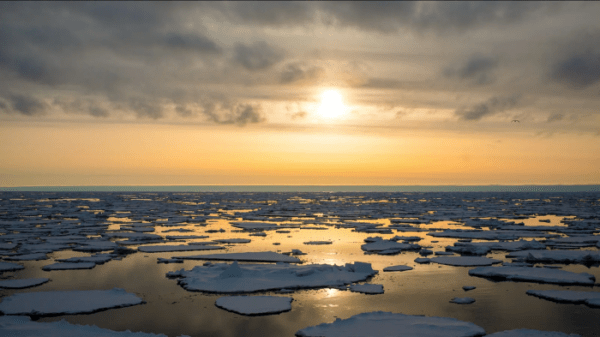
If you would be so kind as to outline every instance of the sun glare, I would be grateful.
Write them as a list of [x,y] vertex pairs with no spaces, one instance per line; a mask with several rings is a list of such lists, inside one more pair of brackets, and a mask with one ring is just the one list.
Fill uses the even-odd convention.
[[342,96],[337,90],[326,90],[321,96],[321,102],[319,107],[318,112],[321,117],[330,118],[335,118],[339,117],[343,115],[345,111],[345,107],[343,103]]

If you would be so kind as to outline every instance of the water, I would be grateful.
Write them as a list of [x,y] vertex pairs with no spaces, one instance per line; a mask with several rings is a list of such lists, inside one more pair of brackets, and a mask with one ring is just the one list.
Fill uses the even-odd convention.
[[[430,237],[427,232],[465,227],[460,220],[472,218],[501,219],[529,226],[552,226],[575,229],[580,228],[569,222],[579,218],[593,223],[598,221],[600,194],[587,192],[573,193],[551,192],[531,193],[211,193],[4,192],[0,194],[0,229],[22,223],[21,229],[72,228],[74,223],[87,228],[100,228],[99,233],[121,229],[121,225],[141,222],[155,228],[154,235],[209,235],[209,239],[187,240],[172,244],[228,238],[250,238],[251,243],[226,245],[226,250],[205,252],[135,253],[88,270],[44,272],[40,268],[52,261],[24,261],[25,270],[2,273],[1,278],[49,277],[52,281],[41,286],[22,290],[0,290],[0,298],[21,292],[123,288],[143,298],[147,304],[87,314],[40,318],[40,321],[66,320],[78,324],[93,324],[103,328],[160,333],[172,336],[183,334],[195,336],[291,336],[302,328],[369,311],[387,311],[416,315],[451,317],[477,324],[490,333],[509,329],[526,328],[596,336],[600,330],[600,310],[581,305],[560,304],[526,295],[528,289],[551,289],[596,291],[595,287],[549,285],[524,282],[496,282],[468,275],[468,267],[415,264],[418,252],[406,252],[391,256],[365,254],[360,247],[368,236],[420,236],[419,244],[435,251],[443,251],[446,246],[454,244],[458,239]],[[217,308],[213,302],[222,295],[186,291],[164,275],[169,271],[201,265],[204,261],[186,261],[181,264],[157,264],[156,259],[176,256],[231,252],[268,251],[287,252],[298,248],[308,254],[300,257],[306,263],[344,264],[358,261],[369,262],[379,273],[368,282],[384,285],[385,294],[368,295],[328,288],[302,290],[283,295],[276,292],[264,292],[260,294],[294,297],[292,311],[277,315],[246,317]],[[398,219],[425,220],[429,223],[408,224],[425,231],[387,234],[363,233],[334,225],[359,221],[387,227]],[[266,237],[253,236],[230,225],[234,220],[267,221],[296,226],[287,233],[268,232]],[[599,266],[566,265],[563,270],[591,273],[600,279]],[[53,259],[90,255],[66,249],[48,254]],[[413,266],[413,270],[402,272],[382,272],[384,267],[399,264]],[[449,303],[452,297],[475,297],[476,303],[463,305]],[[302,242],[332,240],[332,245],[306,245]],[[486,256],[506,261],[506,252],[495,252]],[[190,229],[194,232],[164,232],[174,228]],[[478,287],[468,293],[461,289],[466,285]],[[314,226],[328,228],[324,230],[302,228]],[[221,229],[226,232],[205,232]]]

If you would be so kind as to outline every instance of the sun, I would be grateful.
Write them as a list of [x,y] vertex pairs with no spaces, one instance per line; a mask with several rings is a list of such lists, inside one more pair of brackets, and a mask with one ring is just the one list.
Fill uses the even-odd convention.
[[341,117],[345,112],[346,108],[343,102],[342,97],[339,91],[335,90],[326,90],[321,96],[321,102],[318,109],[318,114],[322,117],[330,119],[335,118]]

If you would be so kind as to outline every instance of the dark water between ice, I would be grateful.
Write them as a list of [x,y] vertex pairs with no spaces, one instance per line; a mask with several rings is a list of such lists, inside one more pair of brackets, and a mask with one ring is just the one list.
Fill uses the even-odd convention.
[[[144,222],[155,228],[154,235],[173,228],[187,228],[195,232],[162,234],[175,235],[194,234],[211,236],[200,241],[225,238],[250,238],[252,243],[227,245],[227,249],[205,253],[268,251],[286,252],[297,248],[308,254],[300,257],[306,263],[346,264],[357,261],[368,262],[379,272],[368,283],[384,284],[385,294],[369,295],[334,289],[299,290],[289,294],[265,291],[261,295],[293,296],[292,310],[278,315],[248,317],[225,311],[214,306],[215,300],[223,295],[186,291],[164,275],[169,271],[201,265],[204,261],[186,261],[181,264],[158,264],[156,258],[200,254],[204,252],[150,253],[138,252],[88,270],[44,272],[40,268],[53,260],[23,262],[25,270],[1,273],[0,278],[50,277],[51,282],[38,287],[20,290],[0,290],[0,298],[19,292],[122,288],[143,298],[147,304],[89,314],[40,318],[40,321],[66,320],[78,324],[92,324],[103,328],[160,333],[170,336],[291,336],[302,328],[370,311],[387,311],[405,314],[450,317],[477,324],[489,333],[511,329],[526,328],[594,336],[600,335],[600,310],[581,305],[560,304],[526,295],[528,289],[551,289],[597,291],[597,287],[567,286],[521,282],[496,282],[468,275],[469,267],[456,267],[433,264],[420,265],[413,260],[421,256],[415,251],[389,256],[366,254],[360,248],[366,238],[372,236],[387,238],[396,235],[423,237],[419,244],[435,251],[443,251],[446,246],[453,245],[458,239],[430,237],[427,232],[464,227],[459,220],[475,217],[505,219],[530,225],[564,226],[563,218],[598,221],[600,193],[345,193],[333,194],[307,193],[91,193],[14,193],[0,193],[0,224],[24,221],[43,229],[45,223],[70,223],[95,224],[105,232],[119,229],[121,224]],[[373,234],[357,232],[350,228],[336,228],[334,224],[362,221],[389,226],[390,219],[411,218],[431,221],[427,224],[412,223],[413,227],[429,231],[386,234]],[[228,223],[239,219],[299,224],[299,228],[291,228],[289,233],[266,232],[266,237],[251,236]],[[600,272],[598,266],[561,265],[563,270],[592,273],[600,281]],[[53,259],[90,255],[63,249],[48,255]],[[415,268],[405,272],[382,272],[385,266],[405,264]],[[448,303],[453,297],[475,297],[476,303],[466,305]],[[332,245],[303,245],[310,240],[333,240]],[[486,256],[507,261],[505,252],[495,252]],[[301,229],[313,225],[326,226],[327,230]],[[478,287],[468,293],[461,289],[466,285]],[[224,229],[225,233],[205,233],[214,229]],[[538,221],[547,218],[551,223]]]

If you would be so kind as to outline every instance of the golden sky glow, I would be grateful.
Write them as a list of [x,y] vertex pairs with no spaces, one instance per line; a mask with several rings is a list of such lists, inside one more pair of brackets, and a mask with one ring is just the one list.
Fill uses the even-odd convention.
[[328,2],[244,3],[14,3],[2,5],[0,18],[0,187],[50,185],[114,185],[309,184],[380,185],[507,184],[600,184],[600,23],[600,3],[471,2],[345,3]]

